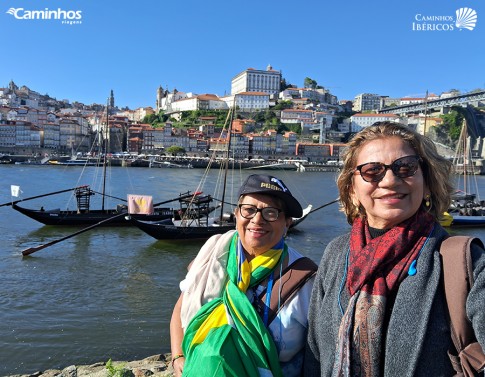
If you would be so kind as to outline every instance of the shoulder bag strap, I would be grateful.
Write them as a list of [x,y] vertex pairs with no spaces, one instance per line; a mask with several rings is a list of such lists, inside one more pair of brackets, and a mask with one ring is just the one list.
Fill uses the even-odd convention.
[[[482,370],[485,365],[485,357],[480,345],[476,340],[472,326],[466,314],[466,304],[467,296],[473,284],[473,272],[470,248],[472,242],[484,247],[480,239],[466,236],[454,236],[448,238],[443,241],[440,249],[440,253],[442,257],[443,275],[445,294],[450,320],[450,329],[452,339],[459,357],[459,361],[450,354],[455,370],[466,375],[475,375],[473,371]],[[461,364],[461,368],[456,364]],[[457,367],[463,370],[457,370]]]
[[[318,267],[309,257],[301,257],[288,266],[281,272],[281,277],[277,271],[274,272],[274,280],[271,291],[270,302],[268,317],[268,324],[272,322],[280,310],[294,295],[311,277],[315,275]],[[266,299],[267,289],[265,288],[258,298],[260,303],[265,303]]]

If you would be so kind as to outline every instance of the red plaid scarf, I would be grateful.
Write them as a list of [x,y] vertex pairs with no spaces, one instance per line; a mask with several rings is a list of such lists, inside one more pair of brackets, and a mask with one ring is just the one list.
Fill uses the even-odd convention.
[[371,239],[368,223],[359,217],[354,221],[352,227],[350,241],[349,271],[347,279],[347,287],[352,296],[357,290],[362,290],[374,295],[386,296],[395,289],[404,278],[411,263],[417,256],[432,228],[434,223],[433,217],[425,211],[418,211],[413,217],[394,227],[381,236]]

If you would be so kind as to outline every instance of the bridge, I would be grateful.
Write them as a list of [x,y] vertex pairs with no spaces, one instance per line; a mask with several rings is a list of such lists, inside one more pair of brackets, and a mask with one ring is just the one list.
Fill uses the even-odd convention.
[[485,101],[485,91],[481,91],[452,97],[412,104],[392,107],[385,108],[378,111],[378,113],[386,114],[395,114],[397,115],[411,113],[421,113],[434,108],[440,108],[458,106],[466,107],[473,104],[477,105],[481,101]]

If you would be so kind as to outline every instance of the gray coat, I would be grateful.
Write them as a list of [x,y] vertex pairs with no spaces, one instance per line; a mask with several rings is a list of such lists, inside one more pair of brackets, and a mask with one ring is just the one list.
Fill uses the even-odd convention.
[[[437,224],[430,238],[418,258],[416,275],[406,277],[399,286],[394,303],[387,314],[388,326],[385,330],[383,376],[434,376],[453,376],[453,370],[446,351],[452,347],[452,343],[446,310],[443,285],[441,279],[441,265],[438,246],[448,233]],[[348,291],[343,284],[347,252],[349,248],[349,233],[335,239],[328,245],[323,255],[313,288],[309,312],[309,330],[304,369],[306,376],[331,376],[339,327],[344,312],[350,299]],[[478,247],[472,247],[472,253],[475,283],[469,294],[466,308],[467,314],[473,325],[477,339],[485,351],[485,251]]]

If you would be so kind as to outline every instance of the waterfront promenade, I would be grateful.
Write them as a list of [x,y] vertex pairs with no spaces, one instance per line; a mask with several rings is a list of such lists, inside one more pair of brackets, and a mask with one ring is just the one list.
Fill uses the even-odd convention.
[[[204,169],[208,167],[210,160],[208,157],[170,156],[129,156],[124,158],[112,157],[108,158],[108,166],[129,167],[172,168],[197,168]],[[307,162],[303,160],[299,161],[298,159],[286,160],[279,159],[269,160],[256,159],[254,160],[232,160],[230,164],[234,163],[234,167],[238,169],[256,169],[263,168],[269,170],[299,170],[299,166],[303,166],[302,171],[324,171],[331,172],[338,171],[338,166],[334,161],[328,164]],[[5,155],[0,158],[0,163],[5,164],[22,164],[39,165],[43,164],[65,166],[65,161],[70,160],[69,156],[47,158],[43,158],[30,155]],[[101,166],[103,162],[96,158],[92,157],[88,158],[81,157],[77,160],[86,160],[88,164],[96,163]],[[217,159],[211,162],[211,168],[217,169],[221,167],[221,159]]]

